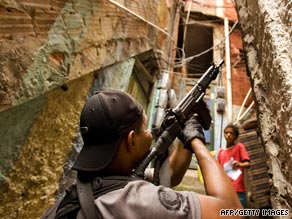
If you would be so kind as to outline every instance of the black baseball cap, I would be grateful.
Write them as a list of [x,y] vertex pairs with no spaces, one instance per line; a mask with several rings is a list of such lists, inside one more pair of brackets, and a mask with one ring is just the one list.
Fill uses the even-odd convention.
[[83,147],[80,152],[72,168],[77,171],[96,172],[100,171],[107,167],[112,161],[118,149],[123,136],[130,131],[129,129],[143,114],[143,108],[134,98],[125,92],[118,90],[109,90],[105,91],[100,91],[90,97],[83,107],[80,118],[80,130],[84,143]]

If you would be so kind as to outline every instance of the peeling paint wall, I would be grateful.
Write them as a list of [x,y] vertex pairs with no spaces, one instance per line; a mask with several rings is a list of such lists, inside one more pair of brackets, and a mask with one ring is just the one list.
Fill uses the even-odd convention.
[[256,104],[261,137],[266,151],[268,161],[269,171],[273,184],[271,192],[271,201],[274,208],[283,208],[292,210],[292,172],[290,171],[292,164],[292,159],[291,155],[292,149],[292,68],[292,57],[291,53],[292,47],[292,43],[291,39],[292,33],[291,25],[292,17],[292,6],[291,1],[285,0],[261,0],[257,1],[251,0],[236,0],[237,10],[243,34],[244,47],[247,60],[248,70],[250,74],[254,97]]
[[[78,129],[80,111],[86,99],[97,88],[108,87],[126,90],[134,63],[134,56],[150,50],[159,51],[162,67],[166,64],[171,51],[174,15],[176,11],[176,2],[167,0],[149,1],[117,1],[134,13],[132,14],[108,1],[98,0],[68,0],[62,1],[0,0],[0,140],[0,218],[14,219],[18,218],[27,219],[39,218],[44,211],[54,202],[56,197],[68,184],[72,173],[68,171],[81,145]],[[161,28],[164,32],[159,31],[154,25]],[[148,23],[136,15],[140,16],[146,19]]]

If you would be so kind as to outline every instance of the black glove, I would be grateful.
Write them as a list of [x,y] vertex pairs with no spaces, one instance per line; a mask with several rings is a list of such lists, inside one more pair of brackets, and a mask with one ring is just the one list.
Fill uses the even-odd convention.
[[202,127],[199,121],[198,120],[198,116],[192,116],[190,119],[185,122],[185,126],[180,135],[179,138],[182,142],[184,144],[184,148],[185,148],[193,152],[191,145],[191,141],[196,138],[200,139],[205,145],[205,137],[203,132]]

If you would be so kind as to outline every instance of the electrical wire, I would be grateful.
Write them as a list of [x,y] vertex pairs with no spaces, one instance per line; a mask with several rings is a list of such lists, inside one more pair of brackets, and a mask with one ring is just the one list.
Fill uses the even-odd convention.
[[[216,48],[218,48],[220,46],[225,44],[226,37],[223,38],[225,39],[222,39],[219,43],[218,42],[215,46],[211,47],[204,51],[192,56],[180,60],[174,64],[174,67],[177,68],[184,66],[188,63],[192,61],[193,59],[201,56]],[[238,19],[233,25],[230,30],[228,34],[229,36],[232,33],[238,23]],[[181,50],[183,50],[182,48]]]
[[126,7],[118,2],[117,2],[113,0],[107,0],[111,3],[117,6],[122,9],[138,18],[146,23],[151,26],[155,28],[166,35],[167,36],[173,41],[174,40],[172,36],[166,31],[160,27],[156,25],[148,20],[144,18],[132,10]]

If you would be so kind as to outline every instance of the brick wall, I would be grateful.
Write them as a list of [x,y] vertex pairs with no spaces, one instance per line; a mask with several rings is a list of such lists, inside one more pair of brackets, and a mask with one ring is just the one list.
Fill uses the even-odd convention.
[[[232,88],[232,98],[233,104],[237,106],[241,106],[250,88],[250,79],[247,74],[245,60],[243,53],[242,36],[240,31],[239,30],[235,30],[230,36],[230,46],[231,60]],[[248,107],[252,100],[252,98],[250,98],[246,103],[245,107]]]

